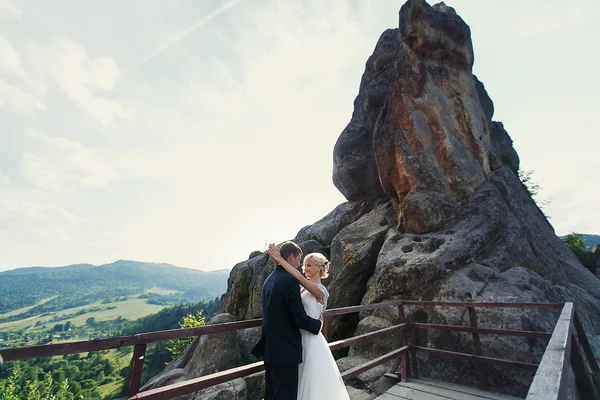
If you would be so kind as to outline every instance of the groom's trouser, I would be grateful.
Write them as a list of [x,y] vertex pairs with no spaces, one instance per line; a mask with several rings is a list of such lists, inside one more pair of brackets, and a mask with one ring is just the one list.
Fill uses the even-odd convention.
[[265,363],[265,377],[266,381],[265,388],[265,395],[264,400],[293,400],[297,399],[298,383],[298,365],[274,365]]

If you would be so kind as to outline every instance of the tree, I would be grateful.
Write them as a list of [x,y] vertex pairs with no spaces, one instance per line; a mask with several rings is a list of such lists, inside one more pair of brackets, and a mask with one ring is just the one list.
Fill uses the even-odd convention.
[[571,250],[583,265],[594,274],[596,273],[597,267],[594,255],[593,254],[586,245],[581,235],[581,234],[573,232],[572,234],[566,235],[563,239],[565,243]]
[[518,177],[524,187],[547,219],[551,218],[543,212],[543,207],[548,205],[551,203],[551,199],[541,200],[538,198],[539,192],[541,188],[540,184],[534,181],[533,176],[534,171],[532,170],[527,171],[519,170],[518,173]]
[[96,317],[88,317],[90,318],[86,319],[86,325],[90,325],[91,326],[95,324],[96,323],[95,318]]
[[564,241],[567,246],[577,255],[583,253],[587,247],[583,239],[580,234],[574,232],[565,236]]
[[[175,358],[185,350],[194,339],[190,337],[191,338],[186,338],[176,339],[169,341],[169,345],[167,349],[173,356]],[[197,327],[205,325],[205,318],[203,315],[202,310],[199,310],[195,316],[191,314],[186,315],[180,323],[180,328],[188,328]]]

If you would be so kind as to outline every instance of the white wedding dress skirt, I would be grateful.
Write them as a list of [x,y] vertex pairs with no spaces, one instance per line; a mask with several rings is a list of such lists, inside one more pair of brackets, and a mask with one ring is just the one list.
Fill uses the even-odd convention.
[[[298,400],[349,400],[349,396],[336,363],[332,355],[327,342],[322,333],[315,335],[303,330],[300,330],[302,336],[303,356],[303,363],[299,364]],[[304,291],[301,296],[303,304],[307,314],[311,317],[317,319],[321,316],[326,306],[327,299],[329,295],[326,289],[323,285],[319,285],[319,289],[324,293],[324,304],[320,304],[310,292]]]

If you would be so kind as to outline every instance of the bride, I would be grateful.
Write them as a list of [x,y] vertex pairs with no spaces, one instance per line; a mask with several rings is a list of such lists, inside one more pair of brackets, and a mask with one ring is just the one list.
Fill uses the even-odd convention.
[[[297,400],[312,400],[316,399],[339,400],[349,400],[349,396],[336,363],[332,355],[327,342],[322,333],[316,336],[300,329],[301,334],[303,353],[302,362],[299,366],[298,387]],[[299,281],[303,288],[301,292],[302,303],[308,316],[317,319],[321,317],[326,307],[329,294],[327,290],[321,283],[321,279],[326,278],[328,274],[329,261],[321,253],[310,253],[304,259],[303,269],[306,278],[280,255],[279,249],[272,243],[268,251],[271,258]]]

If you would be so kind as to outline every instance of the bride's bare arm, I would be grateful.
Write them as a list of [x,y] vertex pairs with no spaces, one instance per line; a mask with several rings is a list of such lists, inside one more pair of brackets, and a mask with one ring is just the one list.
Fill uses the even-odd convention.
[[270,257],[278,264],[279,264],[289,273],[298,280],[301,285],[312,294],[314,295],[317,300],[321,303],[323,303],[323,294],[316,284],[312,282],[306,278],[295,268],[284,259],[281,257],[279,249],[274,244],[270,244],[268,252]]

